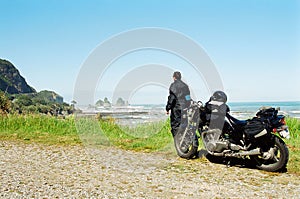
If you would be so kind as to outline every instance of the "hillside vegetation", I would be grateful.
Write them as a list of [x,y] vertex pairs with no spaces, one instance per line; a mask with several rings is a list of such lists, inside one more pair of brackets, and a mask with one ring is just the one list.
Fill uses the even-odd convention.
[[63,98],[59,95],[53,91],[48,91],[46,90],[38,92],[32,87],[28,85],[25,79],[20,74],[17,68],[10,62],[6,60],[0,59],[0,114],[4,114],[11,113],[15,114],[38,113],[56,115],[64,115],[73,113],[75,106],[64,103]]
[[17,68],[10,62],[6,60],[0,59],[0,90],[10,94],[30,93],[36,93],[35,89],[28,85],[26,81],[20,74]]

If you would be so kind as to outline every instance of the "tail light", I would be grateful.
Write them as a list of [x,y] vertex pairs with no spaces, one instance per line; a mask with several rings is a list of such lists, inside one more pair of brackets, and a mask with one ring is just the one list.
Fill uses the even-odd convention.
[[281,118],[279,122],[284,125],[286,125],[286,122],[284,118],[282,118],[282,120]]
[[[273,128],[272,131],[274,133],[279,132],[288,128],[288,126],[286,124],[285,118],[281,118],[276,126],[277,126],[277,128]],[[281,125],[278,125],[279,124]]]

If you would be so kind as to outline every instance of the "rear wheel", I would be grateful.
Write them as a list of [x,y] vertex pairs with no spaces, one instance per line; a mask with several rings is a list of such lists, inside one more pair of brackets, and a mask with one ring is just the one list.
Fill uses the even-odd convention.
[[257,168],[267,171],[273,172],[276,171],[280,171],[286,168],[287,163],[289,158],[289,152],[287,147],[283,140],[282,140],[276,136],[275,135],[274,142],[274,146],[270,147],[269,151],[265,152],[261,155],[256,156],[252,156],[252,158],[255,162]]

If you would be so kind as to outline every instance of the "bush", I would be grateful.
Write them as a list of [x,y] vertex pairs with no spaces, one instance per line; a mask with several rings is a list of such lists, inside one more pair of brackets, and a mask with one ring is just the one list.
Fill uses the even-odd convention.
[[7,96],[6,96],[4,92],[0,91],[0,114],[7,114],[9,112],[10,108],[10,101]]

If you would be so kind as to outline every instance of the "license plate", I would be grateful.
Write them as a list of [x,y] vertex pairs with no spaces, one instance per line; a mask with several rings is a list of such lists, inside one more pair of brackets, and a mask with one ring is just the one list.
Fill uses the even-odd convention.
[[288,129],[285,129],[281,131],[280,130],[279,135],[283,138],[289,139],[290,137],[290,133]]

